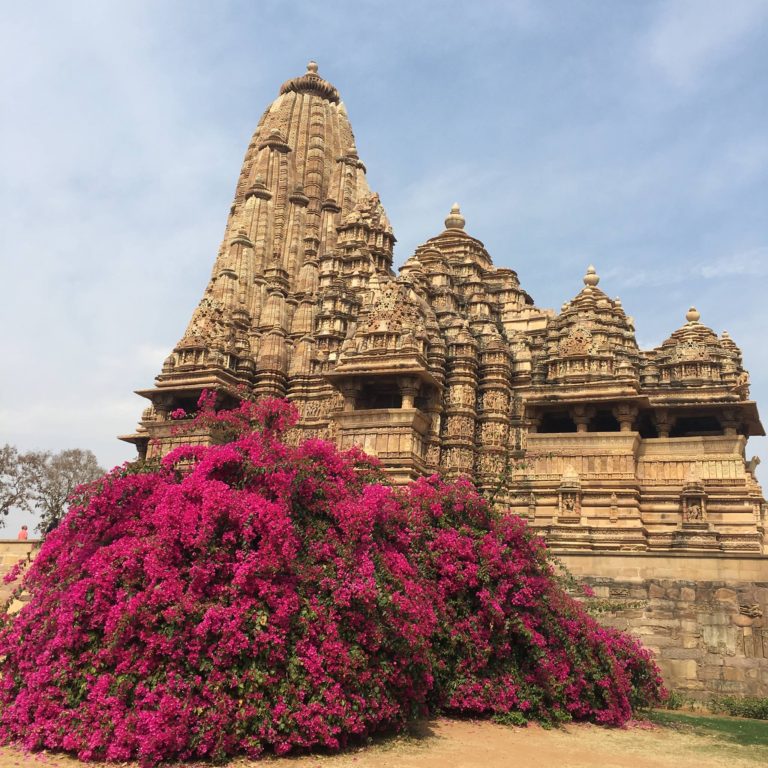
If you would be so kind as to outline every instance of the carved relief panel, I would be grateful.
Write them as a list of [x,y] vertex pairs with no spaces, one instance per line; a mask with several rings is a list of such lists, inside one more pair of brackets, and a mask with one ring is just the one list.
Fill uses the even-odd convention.
[[581,516],[581,492],[577,490],[567,490],[561,489],[559,495],[559,511],[558,518],[559,522],[574,523],[580,522]]

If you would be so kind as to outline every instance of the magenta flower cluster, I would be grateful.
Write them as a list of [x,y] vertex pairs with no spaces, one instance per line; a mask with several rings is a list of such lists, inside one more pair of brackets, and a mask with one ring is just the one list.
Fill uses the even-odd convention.
[[[319,747],[337,749],[356,737],[398,727],[414,716],[440,711],[493,716],[513,722],[579,719],[614,725],[628,721],[634,707],[656,703],[664,695],[659,674],[648,652],[629,636],[601,627],[558,585],[543,544],[517,517],[495,517],[468,481],[447,483],[434,476],[398,490],[376,480],[375,461],[315,439],[290,448],[280,435],[295,419],[295,409],[281,400],[220,416],[227,427],[240,423],[239,436],[228,444],[178,448],[155,467],[115,469],[76,503],[59,528],[51,533],[24,579],[32,598],[14,618],[5,618],[0,629],[0,740],[23,742],[28,748],[69,750],[83,759],[141,760],[142,764]],[[217,419],[210,401],[199,418]]]

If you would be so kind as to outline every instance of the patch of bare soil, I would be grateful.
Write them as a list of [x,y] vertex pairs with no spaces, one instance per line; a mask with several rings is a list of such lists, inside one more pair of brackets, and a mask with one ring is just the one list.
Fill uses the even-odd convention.
[[[556,730],[547,730],[535,725],[524,728],[499,725],[486,721],[438,719],[421,722],[407,735],[377,741],[370,746],[332,755],[309,755],[292,758],[271,758],[261,761],[235,760],[228,764],[232,768],[509,768],[711,768],[753,768],[767,758],[764,749],[725,745],[713,738],[676,732],[662,727],[643,726],[620,729],[606,729],[589,725],[572,725]],[[0,768],[27,766],[62,768],[97,768],[96,763],[83,764],[72,758],[46,753],[31,754],[14,748],[0,748]]]

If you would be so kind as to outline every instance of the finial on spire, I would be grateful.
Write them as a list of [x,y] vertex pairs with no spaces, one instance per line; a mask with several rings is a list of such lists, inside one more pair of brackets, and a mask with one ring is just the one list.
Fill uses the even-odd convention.
[[586,286],[594,287],[598,285],[600,279],[596,272],[594,265],[589,265],[585,275],[583,281]]
[[461,213],[460,208],[458,203],[454,203],[449,214],[445,220],[445,225],[446,229],[464,229],[465,224],[465,220]]
[[691,306],[685,316],[688,323],[698,323],[700,319],[701,315],[699,311],[695,307]]
[[292,92],[315,95],[336,104],[340,104],[340,97],[338,91],[318,74],[318,63],[311,59],[307,64],[306,70],[304,74],[286,81],[280,88],[280,94]]

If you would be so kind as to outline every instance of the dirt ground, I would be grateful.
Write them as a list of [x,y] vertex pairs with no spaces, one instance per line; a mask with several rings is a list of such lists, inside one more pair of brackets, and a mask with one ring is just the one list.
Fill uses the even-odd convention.
[[[438,718],[420,724],[412,734],[383,740],[370,746],[335,755],[312,755],[295,758],[273,758],[260,761],[236,760],[228,764],[230,768],[404,768],[724,768],[753,768],[766,759],[765,749],[724,744],[712,738],[679,733],[665,728],[643,725],[617,730],[585,725],[573,725],[557,730],[546,730],[538,726],[519,728],[498,725],[485,721],[453,720]],[[58,768],[97,768],[95,763],[83,764],[71,758],[45,753],[31,754],[12,748],[1,748],[0,753],[0,768],[27,766],[54,766]]]

